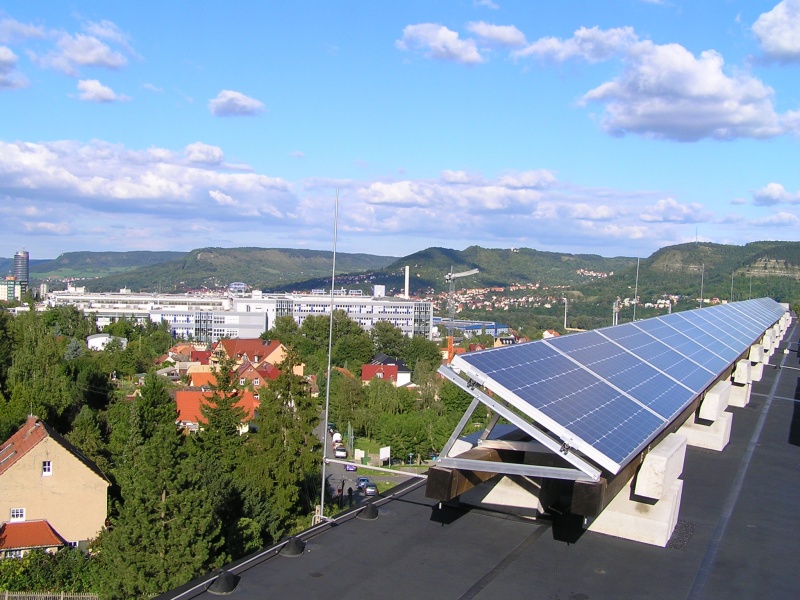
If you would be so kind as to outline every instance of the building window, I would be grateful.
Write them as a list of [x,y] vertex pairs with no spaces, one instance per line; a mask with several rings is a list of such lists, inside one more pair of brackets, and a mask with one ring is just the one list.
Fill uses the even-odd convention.
[[240,378],[239,383],[239,385],[245,385],[246,383],[246,379],[244,378]]
[[13,522],[25,521],[25,508],[11,508],[10,521]]
[[42,476],[51,476],[52,474],[52,462],[48,460],[42,462]]
[[255,378],[253,381],[253,385],[255,386],[259,386],[260,384],[260,380],[259,378]]

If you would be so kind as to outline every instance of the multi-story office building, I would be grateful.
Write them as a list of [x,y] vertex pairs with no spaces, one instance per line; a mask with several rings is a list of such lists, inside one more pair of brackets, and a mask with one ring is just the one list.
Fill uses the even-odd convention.
[[28,288],[29,282],[29,253],[24,249],[14,254],[14,276],[21,286],[22,294],[24,294]]
[[0,281],[0,300],[10,302],[17,300],[21,300],[23,292],[22,291],[22,287],[19,281],[13,275],[9,275]]
[[170,327],[174,337],[212,343],[224,337],[257,337],[272,326],[277,318],[291,315],[299,325],[310,315],[328,315],[332,308],[342,311],[368,331],[377,321],[388,321],[400,329],[409,337],[418,336],[430,339],[433,327],[433,307],[431,302],[392,298],[365,296],[358,292],[337,291],[333,296],[322,291],[310,294],[267,294],[257,291],[247,294],[143,294],[122,290],[118,293],[87,293],[84,288],[71,288],[66,291],[48,293],[46,299],[47,306],[71,305],[96,317],[98,328],[124,317],[139,322],[166,322]]

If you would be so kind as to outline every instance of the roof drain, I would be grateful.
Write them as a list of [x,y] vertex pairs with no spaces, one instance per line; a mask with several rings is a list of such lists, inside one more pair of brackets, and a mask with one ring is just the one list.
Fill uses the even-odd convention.
[[299,536],[294,536],[287,542],[281,550],[280,553],[281,556],[294,557],[302,555],[304,551],[304,545],[302,541]]
[[213,583],[207,588],[207,591],[216,595],[226,595],[232,593],[235,589],[239,582],[240,577],[224,569],[217,577]]
[[378,509],[371,500],[366,507],[362,510],[361,510],[357,516],[358,519],[367,520],[374,520],[378,518]]

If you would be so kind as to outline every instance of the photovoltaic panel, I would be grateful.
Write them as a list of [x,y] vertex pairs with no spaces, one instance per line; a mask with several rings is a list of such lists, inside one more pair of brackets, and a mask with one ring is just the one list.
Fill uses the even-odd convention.
[[671,422],[739,356],[784,314],[784,308],[770,299],[759,299],[678,313],[608,328],[457,356],[452,364],[561,439],[563,443],[615,473]]

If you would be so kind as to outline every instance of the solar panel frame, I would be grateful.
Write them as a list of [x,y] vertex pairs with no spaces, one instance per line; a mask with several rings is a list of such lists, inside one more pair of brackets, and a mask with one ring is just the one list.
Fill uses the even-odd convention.
[[772,299],[757,299],[678,313],[611,327],[523,344],[502,347],[455,357],[452,364],[561,440],[565,444],[615,474],[681,413],[770,327],[780,319],[785,309]]

